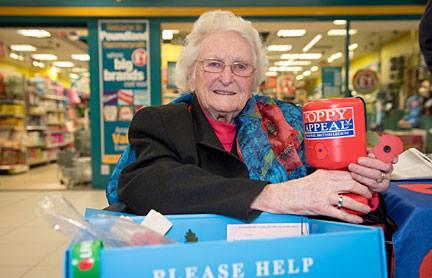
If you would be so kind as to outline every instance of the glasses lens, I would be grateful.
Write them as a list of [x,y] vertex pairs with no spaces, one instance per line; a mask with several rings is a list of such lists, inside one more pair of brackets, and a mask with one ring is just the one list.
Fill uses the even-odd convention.
[[239,62],[234,62],[231,67],[234,74],[244,77],[249,76],[252,74],[253,70],[252,66],[248,64]]
[[203,62],[204,70],[208,72],[217,73],[218,73],[222,72],[225,66],[225,65],[222,61],[214,60],[204,60]]

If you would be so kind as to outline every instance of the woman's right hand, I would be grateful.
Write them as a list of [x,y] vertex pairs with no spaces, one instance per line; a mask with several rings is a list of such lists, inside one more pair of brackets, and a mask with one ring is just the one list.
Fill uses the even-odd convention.
[[339,197],[342,196],[343,200],[343,207],[352,210],[365,214],[370,212],[369,206],[355,201],[347,196],[339,195],[345,193],[355,193],[363,196],[369,199],[372,195],[368,188],[353,179],[348,171],[324,170],[320,169],[305,177],[276,184],[269,184],[264,189],[257,197],[252,204],[251,208],[272,213],[306,215],[320,215],[327,216],[339,219],[343,221],[355,223],[362,223],[363,219],[359,216],[348,213],[345,210],[337,208]]

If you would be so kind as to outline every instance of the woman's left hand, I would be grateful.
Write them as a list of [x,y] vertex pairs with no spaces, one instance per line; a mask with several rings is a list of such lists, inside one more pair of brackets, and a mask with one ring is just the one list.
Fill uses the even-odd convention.
[[390,163],[386,163],[381,161],[377,159],[373,153],[369,153],[367,157],[360,157],[356,163],[351,163],[348,167],[348,169],[351,173],[352,178],[357,181],[368,187],[371,192],[382,192],[386,191],[390,183],[391,175],[393,168],[392,164],[397,163],[398,159],[397,157]]

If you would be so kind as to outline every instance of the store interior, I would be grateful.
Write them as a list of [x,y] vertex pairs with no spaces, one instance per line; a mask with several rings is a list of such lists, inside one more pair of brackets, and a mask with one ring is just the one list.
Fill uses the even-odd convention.
[[[272,21],[252,20],[253,24],[260,33],[269,56],[269,64],[265,82],[259,86],[257,93],[293,102],[301,105],[310,100],[333,97],[343,97],[347,94],[346,83],[351,95],[362,97],[366,103],[369,130],[400,135],[406,148],[415,147],[424,152],[432,152],[432,111],[431,76],[427,71],[418,46],[418,20],[365,20],[351,21],[348,41],[345,20]],[[27,27],[0,28],[0,190],[28,189],[29,180],[34,181],[30,189],[69,189],[78,186],[87,186],[91,180],[89,117],[90,82],[87,28]],[[166,22],[161,25],[162,104],[166,104],[182,94],[175,87],[173,73],[184,39],[191,29],[191,22]],[[337,74],[331,88],[325,86],[324,71],[330,68]],[[359,87],[357,80],[362,70],[366,70],[367,82]],[[418,118],[414,123],[409,120],[413,114]]]
[[77,183],[88,184],[91,180],[89,125],[89,100],[90,96],[88,62],[90,58],[87,49],[87,28],[44,28],[27,26],[12,28],[0,28],[0,174],[0,190],[29,189],[66,189],[71,187],[71,177],[78,175]]

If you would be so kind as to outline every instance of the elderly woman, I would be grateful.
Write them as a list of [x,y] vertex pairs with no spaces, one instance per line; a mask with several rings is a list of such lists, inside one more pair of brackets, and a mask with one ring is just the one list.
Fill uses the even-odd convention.
[[335,171],[317,170],[309,175],[305,165],[302,138],[302,126],[301,111],[296,106],[264,97],[253,96],[252,93],[264,79],[267,59],[258,33],[249,22],[229,12],[221,11],[206,12],[195,22],[192,32],[187,36],[184,49],[179,58],[176,69],[176,83],[181,90],[192,93],[175,104],[157,107],[147,107],[136,113],[129,130],[129,139],[138,159],[125,168],[120,177],[118,191],[121,199],[134,214],[146,214],[151,208],[166,214],[193,213],[216,213],[247,220],[251,219],[263,211],[275,213],[327,216],[354,223],[362,223],[362,217],[346,212],[340,206],[366,215],[371,211],[370,207],[345,196],[341,198],[341,193],[355,193],[371,199],[372,192],[381,192],[387,189],[392,166],[371,157],[360,157],[357,164],[350,164],[349,171]]

